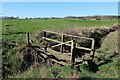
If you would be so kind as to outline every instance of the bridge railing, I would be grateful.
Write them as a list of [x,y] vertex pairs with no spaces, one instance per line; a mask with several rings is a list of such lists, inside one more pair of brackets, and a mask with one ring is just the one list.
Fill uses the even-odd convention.
[[[66,34],[62,34],[55,32],[44,30],[43,33],[44,34],[42,38],[43,38],[43,42],[44,41],[46,40],[51,41],[59,44],[51,46],[52,47],[62,46],[60,48],[60,52],[63,53],[64,44],[65,45],[72,47],[71,48],[71,58],[70,61],[71,59],[71,64],[74,64],[75,60],[74,51],[75,48],[85,50],[90,51],[90,56],[92,56],[93,58],[95,50],[94,48],[95,44],[95,40],[93,38],[89,38],[77,36]],[[90,48],[79,46],[75,45],[78,44],[77,41],[76,41],[73,39],[70,40],[65,42],[64,38],[65,40],[65,36],[74,38],[78,38],[82,39],[89,40],[91,41],[91,45]],[[60,41],[55,39],[48,38],[46,34],[46,33],[50,33],[54,34],[59,35],[61,36],[61,40]]]

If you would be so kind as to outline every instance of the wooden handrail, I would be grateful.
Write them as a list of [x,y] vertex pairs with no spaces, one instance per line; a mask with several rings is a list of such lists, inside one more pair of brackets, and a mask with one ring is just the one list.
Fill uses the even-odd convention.
[[62,34],[55,32],[44,30],[42,31],[55,34],[61,35],[65,35],[68,36],[75,37],[83,39],[94,40],[93,38],[89,38],[83,37],[72,35],[66,34]]
[[[54,32],[44,30],[44,34],[45,34],[43,38],[42,36],[43,40],[45,40],[52,41],[58,43],[60,44],[58,44],[50,47],[54,47],[59,46],[61,45],[60,52],[62,53],[63,52],[63,48],[64,46],[62,45],[66,45],[71,47],[71,55],[70,62],[71,60],[71,64],[74,68],[75,60],[75,48],[84,50],[91,51],[90,56],[93,55],[94,57],[94,53],[95,49],[94,51],[95,40],[93,38],[89,38],[77,36],[66,34],[62,34]],[[64,40],[64,36],[72,37],[77,38],[86,39],[87,40],[91,40],[92,41],[91,48],[82,47],[80,46],[81,47],[76,46],[77,41],[76,43],[75,40],[73,40],[65,42]],[[51,39],[46,37],[46,32],[55,34],[60,35],[61,35],[61,41],[55,40],[56,39]],[[72,44],[67,44],[70,43]]]
[[[60,44],[58,44],[50,47],[55,47],[63,44],[69,46],[71,46],[71,44],[67,44],[71,42],[72,41],[65,42],[61,42],[56,40],[43,37],[42,36],[43,39],[51,41],[58,43]],[[77,49],[81,49],[91,51],[94,49],[84,47],[80,47],[76,46]]]
[[60,44],[58,44],[50,47],[54,47],[52,48],[65,44],[67,44],[70,45],[67,43],[71,43],[71,41],[67,41],[69,42],[65,42]]
[[[93,59],[94,55],[95,49],[94,50],[95,46],[94,48],[95,42],[96,41],[92,38],[88,38],[82,37],[71,35],[66,34],[61,34],[54,32],[44,30],[44,36],[42,38],[45,43],[46,40],[50,41],[54,41],[52,42],[60,43],[58,44],[50,47],[62,46],[60,48],[60,52],[63,53],[64,44],[65,45],[72,47],[71,48],[71,59],[70,57],[71,64],[74,68],[75,65],[75,52],[76,48],[79,49],[90,51],[91,51],[90,56],[91,54]],[[81,38],[89,40],[93,41],[92,42],[92,43],[90,48],[82,47],[80,45],[80,47],[75,44],[77,44],[79,43],[74,40],[71,40],[66,42],[64,41],[64,37],[65,35],[67,36],[78,37],[76,38]],[[27,47],[35,47],[39,49],[41,51],[46,54],[48,53],[47,50],[47,48],[43,50],[41,49],[40,48],[40,47],[30,45],[29,33],[26,33],[26,35]],[[55,34],[61,35],[61,41],[60,41],[53,39],[47,38],[46,35],[47,32]]]

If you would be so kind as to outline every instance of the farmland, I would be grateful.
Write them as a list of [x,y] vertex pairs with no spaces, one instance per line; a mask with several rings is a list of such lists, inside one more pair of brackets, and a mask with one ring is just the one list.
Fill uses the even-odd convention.
[[[21,71],[20,73],[19,70],[21,65],[21,61],[18,60],[18,56],[16,57],[15,57],[18,52],[19,54],[19,49],[25,42],[25,33],[28,32],[32,34],[30,36],[33,41],[35,39],[34,35],[39,32],[43,30],[47,30],[59,32],[68,32],[72,30],[76,31],[80,28],[85,28],[89,29],[99,27],[106,27],[110,28],[113,25],[119,22],[117,21],[119,20],[78,20],[60,19],[49,19],[45,20],[37,19],[3,19],[2,22],[2,39],[3,43],[16,43],[20,45],[20,47],[14,47],[10,48],[7,45],[3,46],[4,55],[3,56],[3,62],[7,62],[11,64],[5,64],[6,67],[6,65],[10,65],[12,66],[8,67],[10,69],[4,69],[4,76],[7,76],[7,78],[10,74],[10,77],[19,78],[47,78],[79,78],[83,77],[90,78],[118,78],[118,72],[117,74],[118,69],[118,65],[117,62],[118,56],[110,57],[112,56],[116,53],[118,53],[117,47],[118,47],[118,33],[117,31],[109,33],[107,36],[104,41],[101,45],[103,45],[98,49],[96,50],[95,54],[101,58],[102,60],[100,61],[107,61],[106,63],[102,64],[103,63],[99,64],[98,62],[98,71],[95,73],[91,71],[89,71],[88,66],[89,65],[84,64],[79,67],[80,70],[74,70],[70,68],[67,66],[60,66],[56,65],[51,67],[45,67],[45,65],[44,65],[40,67],[30,69],[32,70],[27,70],[23,72]],[[7,25],[12,25],[10,26],[5,26]],[[111,46],[113,47],[111,50]],[[5,28],[8,27],[8,29]],[[8,70],[11,69],[10,71]],[[66,70],[66,74],[65,72]],[[55,73],[57,74],[54,74]]]
[[[64,30],[71,29],[77,27],[84,27],[88,28],[93,27],[98,27],[105,26],[109,27],[114,24],[117,23],[117,20],[97,20],[99,21],[95,20],[84,20],[86,21],[82,20],[67,20],[63,19],[59,20],[55,19],[51,20],[51,19],[46,20],[32,19],[15,19],[11,20],[13,19],[9,20],[10,19],[6,20],[2,20],[2,26],[3,42],[4,40],[7,41],[5,40],[10,41],[18,41],[20,39],[20,36],[25,36],[21,33],[25,33],[26,32],[34,33],[38,31],[45,30]],[[10,29],[12,30],[5,30],[6,26],[4,25],[9,24],[14,26],[10,26],[12,27]],[[18,34],[16,33],[20,33],[22,34]],[[7,33],[9,32],[12,34]],[[17,39],[18,39],[18,40],[14,40]],[[14,29],[15,27],[15,31]],[[13,36],[10,36],[11,35]]]
[[61,20],[57,19],[50,19],[46,20],[36,19],[10,19],[12,20],[7,19],[6,20],[2,20],[3,30],[3,34],[4,32],[5,23],[6,24],[11,24],[15,26],[16,30],[16,32],[34,32],[46,29],[55,28],[61,28],[76,27],[94,27],[98,26],[96,27],[106,26],[110,26],[118,22],[116,21],[118,20],[71,20],[59,19]]

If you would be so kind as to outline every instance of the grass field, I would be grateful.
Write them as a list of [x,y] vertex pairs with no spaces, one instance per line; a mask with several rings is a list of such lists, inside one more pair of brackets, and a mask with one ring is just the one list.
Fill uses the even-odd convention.
[[[84,64],[80,66],[80,69],[81,71],[72,70],[72,69],[66,66],[58,67],[59,66],[48,67],[34,68],[31,70],[26,71],[20,74],[15,74],[9,77],[26,78],[48,78],[78,78],[82,77],[95,78],[118,78],[118,72],[117,74],[118,69],[118,65],[117,62],[118,56],[111,57],[109,56],[113,56],[116,51],[117,53],[118,47],[118,36],[117,31],[111,33],[107,36],[100,49],[97,50],[95,54],[98,56],[100,56],[104,59],[102,60],[108,60],[109,62],[102,64],[103,63],[99,63],[98,70],[96,73],[89,71],[88,67],[89,66]],[[35,35],[33,34],[42,30],[54,30],[58,31],[62,30],[66,31],[70,29],[76,28],[77,29],[82,27],[86,28],[101,27],[105,27],[103,26],[109,27],[113,25],[114,24],[118,23],[118,20],[74,20],[56,19],[50,19],[46,20],[34,19],[7,19],[5,20],[6,19],[2,20],[2,38],[3,42],[9,42],[23,44],[23,43],[25,39],[25,33],[30,31],[31,35]],[[5,62],[9,62],[11,65],[10,69],[10,74],[14,73],[14,72],[18,71],[19,67],[20,67],[19,65],[21,64],[19,60],[15,57],[17,52],[18,52],[19,48],[10,48],[4,45],[3,50],[6,52],[4,56],[3,55],[3,60],[5,60]],[[7,25],[13,25],[11,26],[5,26]],[[6,70],[6,72],[8,71],[9,73],[9,70]],[[30,37],[34,38],[33,36]],[[5,28],[8,27],[8,29]],[[58,74],[53,74],[56,73]]]
[[[50,19],[46,20],[34,19],[10,19],[12,20],[7,19],[6,20],[2,20],[2,27],[3,41],[11,41],[15,42],[18,41],[19,43],[19,40],[23,39],[25,35],[24,36],[24,32],[28,32],[33,33],[43,30],[64,30],[71,29],[75,27],[84,27],[88,28],[93,27],[100,27],[105,26],[109,27],[114,24],[117,23],[117,20],[73,20],[57,19]],[[4,26],[6,25],[13,25],[11,26]],[[5,28],[9,27],[8,28],[8,29]]]
[[106,26],[110,26],[114,24],[115,23],[117,23],[117,20],[72,20],[58,19],[50,19],[46,20],[34,19],[25,19],[27,20],[21,19],[15,19],[11,20],[4,20],[2,21],[3,27],[2,26],[3,30],[3,34],[5,29],[5,24],[10,24],[15,26],[16,32],[35,32],[41,30],[53,28],[59,28],[57,29],[61,28],[76,27],[94,27],[98,26],[96,27]]

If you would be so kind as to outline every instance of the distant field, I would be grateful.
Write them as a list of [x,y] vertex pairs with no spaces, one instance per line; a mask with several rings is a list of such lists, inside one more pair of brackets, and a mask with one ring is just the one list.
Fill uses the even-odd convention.
[[[69,28],[73,29],[71,28],[76,27],[84,27],[88,28],[91,27],[95,27],[108,26],[108,27],[118,22],[116,21],[118,20],[73,20],[57,19],[49,19],[45,20],[35,19],[6,19],[4,20],[3,18],[2,23],[2,27],[3,41],[11,41],[15,42],[21,39],[21,37],[24,38],[23,36],[24,36],[23,32],[28,32],[33,33],[43,30],[55,30],[53,29],[57,30],[62,29],[67,30]],[[7,25],[13,25],[11,26],[5,26]],[[8,29],[5,28],[9,27],[8,28]]]
[[56,28],[62,28],[67,27],[65,28],[72,27],[91,27],[98,26],[96,27],[105,26],[109,26],[115,24],[113,23],[117,23],[117,20],[72,20],[58,19],[59,20],[55,19],[42,20],[38,19],[28,19],[24,20],[20,19],[13,20],[15,19],[11,20],[13,19],[9,20],[4,20],[2,21],[3,25],[3,32],[4,34],[4,29],[6,24],[10,24],[15,26],[16,31],[29,32],[34,32],[45,29]]

